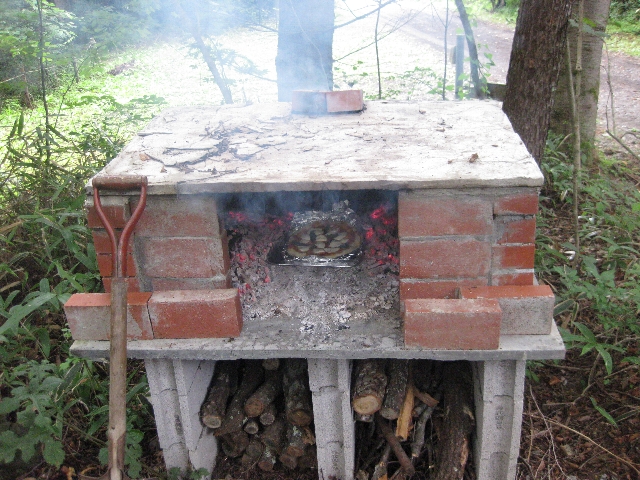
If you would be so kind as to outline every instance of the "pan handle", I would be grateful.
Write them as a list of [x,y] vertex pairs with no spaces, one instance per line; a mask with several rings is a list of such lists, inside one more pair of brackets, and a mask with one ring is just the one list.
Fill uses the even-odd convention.
[[[146,176],[126,176],[104,176],[94,177],[92,184],[94,192],[94,205],[97,213],[109,237],[111,245],[112,261],[112,268],[115,277],[125,278],[127,275],[127,252],[129,239],[146,205],[148,180]],[[99,190],[102,189],[109,190],[125,190],[140,189],[139,201],[132,215],[125,225],[119,240],[117,242],[114,230],[105,214],[101,203]]]

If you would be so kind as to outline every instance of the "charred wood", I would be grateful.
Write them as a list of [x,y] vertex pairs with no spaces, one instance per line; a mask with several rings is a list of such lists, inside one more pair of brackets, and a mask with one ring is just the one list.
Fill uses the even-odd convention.
[[218,361],[215,366],[215,370],[211,384],[206,398],[202,405],[200,414],[203,424],[208,427],[215,429],[220,427],[226,411],[227,403],[229,396],[233,394],[237,386],[238,366],[238,361]]
[[280,392],[282,387],[281,376],[277,370],[267,370],[265,373],[265,381],[247,400],[244,405],[244,411],[248,417],[258,417],[264,412],[268,405],[273,402]]
[[384,361],[376,359],[369,359],[359,361],[356,367],[356,371],[354,392],[352,402],[353,409],[358,413],[364,415],[370,415],[379,411],[382,405],[387,384],[387,377],[384,371]]
[[443,376],[443,394],[444,418],[438,432],[437,468],[435,476],[435,480],[462,480],[469,455],[470,447],[470,436],[474,427],[472,374],[469,362],[463,361],[447,362],[444,367]]
[[380,410],[380,414],[385,418],[389,420],[394,420],[399,417],[401,408],[405,399],[409,374],[409,360],[391,359],[387,365],[387,375],[389,379],[383,404]]
[[243,426],[245,415],[243,407],[247,399],[263,381],[264,373],[263,369],[258,361],[245,361],[243,376],[237,390],[233,396],[221,425],[214,433],[217,437],[225,434],[241,430]]
[[285,363],[283,379],[283,388],[285,400],[285,409],[287,420],[294,425],[301,426],[305,426],[310,425],[313,420],[313,410],[310,397],[310,391],[308,387],[307,372],[307,362],[303,359],[287,359]]

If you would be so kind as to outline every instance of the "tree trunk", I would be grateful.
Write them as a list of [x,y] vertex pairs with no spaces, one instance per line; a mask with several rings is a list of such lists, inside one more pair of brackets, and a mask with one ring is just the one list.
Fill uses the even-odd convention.
[[507,78],[507,84],[503,109],[509,118],[514,129],[520,136],[529,151],[538,163],[542,159],[553,103],[553,94],[558,78],[558,74],[564,53],[565,38],[570,10],[570,0],[522,0],[518,15]]
[[[581,60],[582,78],[580,85],[576,85],[576,91],[582,141],[593,145],[596,130],[598,101],[600,84],[600,71],[603,43],[603,37],[597,34],[604,34],[608,20],[610,0],[584,0],[584,18],[585,22],[582,33],[582,58],[578,60],[576,49],[579,34],[577,25],[569,27],[567,35],[571,50],[572,70],[576,69],[577,62]],[[567,76],[568,72],[565,59],[561,64],[560,77],[555,94],[551,123],[551,128],[555,131],[564,135],[572,134],[571,110]],[[574,13],[578,11],[577,5],[578,1],[574,1],[573,6]]]
[[480,79],[480,67],[477,48],[473,32],[463,0],[455,0],[456,7],[457,7],[464,30],[470,57],[470,71],[475,93],[478,99],[485,99],[486,80],[483,75],[482,79]]
[[332,50],[334,19],[334,0],[280,0],[279,7],[278,49],[276,60],[276,65],[279,101],[291,101],[291,94],[293,90],[332,90],[333,85],[332,64]]

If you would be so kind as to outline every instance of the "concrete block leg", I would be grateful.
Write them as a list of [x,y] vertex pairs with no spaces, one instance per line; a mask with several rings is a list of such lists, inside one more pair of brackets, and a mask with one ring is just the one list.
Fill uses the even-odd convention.
[[146,359],[145,364],[151,396],[150,400],[153,407],[159,440],[163,454],[167,471],[177,467],[185,473],[189,465],[189,457],[185,441],[182,424],[179,398],[175,379],[173,361],[169,359]]
[[344,480],[354,480],[355,438],[354,423],[350,399],[350,360],[316,359],[308,359],[309,382],[313,400],[313,405],[317,451],[319,479],[325,479],[333,477]]
[[173,364],[185,444],[188,454],[190,465],[194,471],[203,468],[211,473],[214,467],[217,453],[217,440],[209,430],[201,424],[199,414],[202,403],[205,398],[214,371],[215,361],[181,360],[174,360]]
[[526,361],[508,361],[495,361],[475,362],[474,367],[474,379],[476,422],[474,449],[478,480],[493,480],[498,479],[515,480],[517,461],[519,453]]

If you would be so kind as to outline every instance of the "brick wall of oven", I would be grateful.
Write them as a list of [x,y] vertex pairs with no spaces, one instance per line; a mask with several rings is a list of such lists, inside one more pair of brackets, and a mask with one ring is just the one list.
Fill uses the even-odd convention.
[[535,215],[538,207],[538,190],[534,188],[520,188],[514,189],[497,188],[491,189],[419,190],[400,192],[398,202],[400,253],[400,300],[426,298],[454,298],[457,287],[465,286],[508,285],[532,285],[534,280]]

